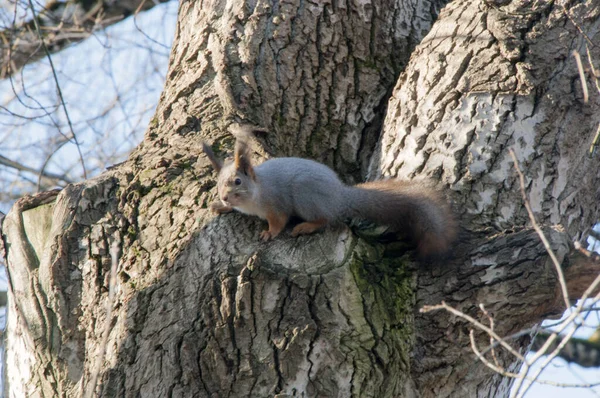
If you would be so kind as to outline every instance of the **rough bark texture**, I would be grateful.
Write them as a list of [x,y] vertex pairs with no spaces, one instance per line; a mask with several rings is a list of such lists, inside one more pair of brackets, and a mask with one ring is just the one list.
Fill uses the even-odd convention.
[[[38,12],[35,19],[40,27],[41,35],[50,53],[55,53],[72,44],[85,40],[96,30],[104,28],[118,22],[138,11],[146,11],[167,0],[151,1],[134,0],[122,1],[94,1],[73,0],[64,2],[54,1],[49,1],[43,9]],[[19,24],[0,27],[0,78],[4,78],[17,72],[27,64],[35,62],[47,55],[43,47],[33,17],[25,22]],[[24,1],[15,13],[21,17],[24,7],[31,14],[28,1]]]
[[[98,387],[100,396],[328,396],[387,397],[504,396],[510,384],[476,362],[468,347],[468,326],[443,314],[417,314],[418,307],[444,300],[480,318],[475,309],[480,302],[496,317],[498,334],[509,334],[562,310],[555,274],[537,237],[528,226],[506,150],[514,146],[528,178],[527,192],[541,222],[559,226],[544,228],[561,260],[569,254],[571,239],[594,222],[599,207],[599,158],[583,156],[600,116],[598,101],[580,105],[576,69],[568,54],[580,44],[578,32],[555,1],[539,12],[523,14],[518,1],[500,9],[477,0],[450,3],[408,62],[409,52],[429,29],[439,4],[421,1],[331,2],[182,2],[166,87],[146,138],[127,163],[91,181],[69,186],[57,195],[22,199],[3,221],[3,237],[10,277],[8,348],[10,396],[76,396],[88,389],[93,363],[99,352],[108,290],[110,242],[118,240],[122,248],[110,337]],[[199,143],[207,138],[217,151],[227,152],[233,140],[225,131],[228,124],[242,119],[270,129],[257,148],[259,156],[306,155],[330,164],[350,182],[365,174],[437,178],[447,186],[464,229],[453,259],[425,268],[417,266],[403,243],[382,239],[378,233],[344,226],[295,240],[286,233],[269,244],[257,243],[263,222],[238,214],[211,217],[206,206],[214,196],[214,176]],[[590,0],[569,9],[590,37],[597,33],[600,5]],[[378,140],[387,100],[401,67],[407,64],[388,106],[382,137]],[[501,351],[498,358],[509,368],[519,366]],[[599,48],[591,48],[594,59],[600,59]]]
[[[211,131],[213,141],[229,143],[232,137],[223,129],[233,119],[241,119],[269,129],[272,133],[266,137],[268,151],[275,155],[298,155],[314,158],[333,166],[347,179],[362,179],[369,158],[378,137],[388,96],[412,49],[427,32],[444,0],[424,1],[392,1],[309,2],[295,0],[280,2],[216,2],[212,3],[182,2],[179,23],[164,94],[156,116],[156,124],[146,145],[163,139],[170,145],[191,132]],[[197,140],[187,139],[181,141],[196,148]],[[139,153],[150,151],[142,147]]]
[[[528,198],[539,223],[560,224],[576,240],[598,220],[600,186],[597,156],[588,156],[600,119],[600,95],[592,95],[588,104],[582,102],[581,84],[572,52],[586,53],[586,41],[564,12],[563,3],[593,43],[599,31],[598,3],[586,2],[573,6],[564,1],[554,6],[549,4],[535,12],[525,6],[518,8],[515,4],[499,9],[475,2],[454,2],[444,9],[444,16],[412,55],[414,61],[401,77],[394,91],[378,153],[372,162],[372,176],[389,175],[409,176],[422,175],[438,177],[457,193],[454,197],[463,219],[474,226],[491,227],[498,231],[529,223],[508,149],[513,148],[526,178]],[[598,47],[590,47],[593,61],[599,63]],[[588,84],[591,90],[594,84],[590,78]]]
[[[569,242],[579,239],[600,217],[600,172],[598,155],[588,155],[600,118],[600,96],[593,95],[589,103],[584,104],[576,65],[571,55],[574,49],[585,55],[586,42],[565,12],[563,5],[591,40],[597,42],[600,19],[600,5],[592,0],[575,5],[568,2],[549,3],[537,10],[528,8],[528,2],[513,2],[501,8],[477,1],[449,3],[432,30],[413,54],[411,61],[394,90],[378,150],[371,163],[371,178],[389,175],[407,178],[423,176],[439,179],[449,188],[461,223],[467,228],[463,237],[464,248],[458,250],[461,267],[455,271],[420,275],[417,304],[436,304],[443,300],[463,311],[485,319],[476,307],[481,302],[494,317],[502,335],[514,333],[564,309],[552,267],[536,234],[531,228],[508,150],[512,147],[526,177],[527,196],[538,221],[543,225],[559,225],[548,233],[561,263],[569,252]],[[459,385],[479,396],[503,396],[508,386],[505,380],[484,379],[487,369],[475,362],[467,344],[468,328],[462,323],[428,313],[416,317],[417,351],[424,360],[413,361],[412,373],[421,391],[426,396],[461,395],[456,389]],[[593,60],[600,62],[600,52],[598,46],[590,48]],[[445,333],[452,337],[456,344],[438,337]],[[460,364],[465,355],[471,359]]]

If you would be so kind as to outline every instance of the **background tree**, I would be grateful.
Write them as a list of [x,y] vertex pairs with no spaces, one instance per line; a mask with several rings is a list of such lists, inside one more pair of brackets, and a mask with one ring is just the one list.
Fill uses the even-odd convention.
[[[598,123],[598,96],[584,103],[576,64],[569,61],[572,50],[589,50],[591,60],[600,58],[593,40],[600,6],[591,0],[579,4],[469,1],[448,3],[426,37],[442,3],[377,1],[369,3],[182,3],[164,91],[144,140],[125,163],[93,180],[18,201],[3,223],[3,237],[10,273],[13,316],[9,324],[8,379],[14,396],[67,395],[93,391],[97,375],[100,395],[198,396],[298,394],[332,396],[504,396],[511,380],[475,363],[469,347],[469,324],[444,313],[416,313],[416,308],[443,301],[486,322],[479,303],[497,320],[495,330],[501,337],[515,333],[565,309],[573,299],[582,296],[600,267],[572,247],[599,217],[598,154],[588,154]],[[284,237],[268,244],[257,242],[261,222],[236,214],[214,218],[205,206],[214,196],[214,175],[199,148],[203,138],[225,153],[233,141],[226,129],[233,121],[247,121],[270,129],[256,144],[257,156],[304,155],[330,164],[349,182],[386,176],[408,179],[434,178],[447,188],[463,230],[453,258],[429,267],[416,266],[405,245],[359,225],[296,239]],[[529,221],[508,149],[512,148],[526,177],[525,192],[563,268],[569,297],[563,296],[552,262]],[[505,347],[492,351],[500,368],[511,371],[521,365]],[[121,249],[118,271],[110,271],[109,247],[115,241]],[[519,333],[509,344],[518,354],[526,350],[527,337]],[[490,343],[486,336],[479,334],[476,342]]]

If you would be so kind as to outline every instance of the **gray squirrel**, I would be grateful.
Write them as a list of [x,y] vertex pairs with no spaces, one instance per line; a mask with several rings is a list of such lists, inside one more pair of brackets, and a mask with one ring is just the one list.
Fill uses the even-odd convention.
[[364,183],[353,186],[345,185],[331,169],[325,165],[309,159],[290,157],[270,159],[257,166],[253,166],[247,141],[244,137],[237,137],[233,161],[224,162],[217,158],[209,146],[203,142],[203,149],[218,174],[218,192],[220,200],[211,203],[211,210],[219,214],[235,210],[267,220],[269,228],[260,234],[262,240],[267,241],[278,236],[293,215],[305,220],[293,228],[291,235],[295,237],[304,234],[310,234],[327,225],[348,217],[365,219],[400,230],[406,231],[416,244],[419,255],[424,258],[437,257],[447,253],[456,235],[456,225],[448,205],[442,200],[437,192],[417,182],[405,182],[391,179]]

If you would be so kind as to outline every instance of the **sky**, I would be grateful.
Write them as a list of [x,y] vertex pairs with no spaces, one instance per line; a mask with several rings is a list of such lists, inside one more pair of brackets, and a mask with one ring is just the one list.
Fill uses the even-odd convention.
[[[571,365],[559,358],[552,360],[551,365],[547,366],[539,379],[548,380],[559,383],[581,384],[596,383],[600,382],[600,370],[596,368],[584,368],[577,365]],[[534,384],[529,390],[526,395],[527,398],[596,398],[600,397],[600,387],[590,388],[576,388],[562,387],[540,384]]]
[[[97,32],[87,39],[51,55],[74,132],[80,145],[89,178],[101,173],[105,166],[123,161],[127,155],[141,140],[154,111],[164,84],[171,44],[174,33],[178,2],[169,2]],[[71,132],[57,93],[56,85],[49,62],[45,58],[27,66],[9,79],[0,80],[0,154],[37,170],[47,161],[46,171],[58,174],[65,173],[71,181],[83,181],[83,172],[77,147],[72,140],[60,147],[60,140]],[[28,173],[17,173],[12,169],[0,166],[0,195],[4,192],[21,192],[23,188],[22,180],[29,179],[37,183],[37,175]],[[6,213],[12,202],[0,197],[0,211]]]

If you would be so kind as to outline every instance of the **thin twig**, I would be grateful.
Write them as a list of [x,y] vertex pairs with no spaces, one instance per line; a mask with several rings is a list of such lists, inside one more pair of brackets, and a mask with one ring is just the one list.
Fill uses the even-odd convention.
[[600,93],[600,82],[599,80],[600,76],[600,72],[597,71],[595,67],[590,53],[589,47],[586,43],[586,51],[588,62],[590,66],[595,83],[598,93]]
[[[522,378],[519,378],[514,389],[513,389],[515,396],[519,393],[523,382],[531,366],[543,355],[548,355],[549,360],[545,361],[547,363],[541,367],[543,368],[559,353],[556,351],[551,354],[546,354],[546,351],[551,343],[556,339],[556,337],[580,315],[583,308],[584,303],[592,292],[594,291],[600,282],[600,273],[586,290],[582,296],[578,304],[572,312],[553,333],[548,339],[542,348],[539,349],[530,361],[524,361],[523,368],[521,372]],[[570,338],[570,336],[567,338],[564,336],[560,343],[564,342],[563,347]],[[600,299],[600,292],[594,299],[592,306]],[[526,386],[527,390],[530,386]]]
[[45,52],[49,62],[55,82],[60,101],[68,123],[70,130],[71,136],[76,146],[82,166],[84,179],[87,179],[87,173],[83,156],[80,145],[75,134],[68,112],[63,96],[58,79],[57,75],[51,55],[46,45],[35,13],[35,9],[32,0],[28,0],[31,11],[32,12],[34,25],[42,46]]
[[22,164],[0,155],[0,165],[8,167],[13,168],[19,171],[23,171],[35,174],[51,179],[63,181],[67,183],[72,183],[72,181],[64,175],[60,175],[44,171],[45,170],[39,171],[28,166]]
[[591,39],[584,31],[579,25],[572,17],[569,13],[567,9],[564,5],[561,5],[562,9],[563,9],[564,13],[567,17],[573,24],[580,33],[585,39],[588,43],[590,45],[594,47],[595,46],[592,40]]
[[520,374],[513,373],[507,371],[496,362],[496,364],[493,364],[487,360],[484,356],[479,350],[476,344],[474,337],[474,331],[475,330],[471,329],[469,335],[472,349],[475,354],[480,361],[500,375],[507,377],[518,378]]
[[147,0],[143,0],[138,6],[134,12],[133,19],[134,25],[137,30],[144,36],[149,40],[154,43],[165,48],[165,49],[169,49],[169,47],[164,44],[159,42],[151,37],[139,27],[137,21],[137,17],[139,13],[145,4]]
[[431,305],[423,306],[420,310],[420,312],[424,313],[441,309],[444,309],[459,317],[460,317],[468,321],[475,326],[487,333],[495,339],[505,348],[519,360],[524,361],[525,359],[521,354],[514,349],[511,345],[506,342],[492,330],[479,322],[477,320],[470,316],[448,305],[443,301],[438,305]]
[[[523,334],[523,331],[505,338],[501,338],[491,329],[485,326],[470,316],[448,305],[443,301],[438,305],[423,306],[420,311],[423,313],[443,309],[457,316],[466,320],[473,325],[487,333],[491,337],[496,340],[494,345],[500,345],[506,349],[523,363],[523,367],[520,373],[516,379],[516,384],[513,390],[515,395],[519,393],[523,382],[527,380],[531,382],[536,381],[537,376],[534,378],[528,377],[527,374],[532,365],[543,355],[549,355],[550,360],[555,357],[571,336],[567,335],[563,335],[561,342],[562,346],[557,350],[550,354],[546,354],[546,350],[567,327],[580,315],[584,308],[584,304],[593,291],[600,285],[600,273],[590,285],[583,294],[578,304],[570,315],[560,323],[557,328],[542,347],[537,351],[532,360],[528,361],[509,344],[505,341],[510,338],[517,337]],[[591,306],[594,306],[596,302],[600,300],[600,292],[593,300]],[[501,369],[501,367],[491,364],[494,367]],[[545,363],[542,368],[548,365]]]
[[38,178],[37,185],[37,189],[39,192],[41,185],[42,182],[41,177],[41,173],[45,172],[45,169],[48,164],[56,152],[69,142],[68,139],[63,139],[63,140],[59,142],[53,150],[45,159],[40,170],[40,174]]
[[596,149],[600,144],[600,122],[595,136],[590,147],[589,156],[592,157]]
[[[485,308],[483,303],[480,303],[479,306],[481,310],[488,319],[490,323],[490,328],[493,332],[494,330],[494,320],[493,318],[488,312]],[[490,334],[490,340],[491,354],[493,359],[496,366],[500,366],[499,362],[496,355],[494,347],[495,347],[494,340],[492,336]]]
[[515,169],[518,174],[520,183],[521,192],[530,220],[535,231],[536,231],[540,238],[555,267],[561,288],[562,293],[565,304],[565,309],[567,309],[571,306],[566,283],[561,266],[552,249],[545,235],[537,223],[526,194],[524,177],[520,169],[515,153],[512,148],[508,150],[513,160]]
[[589,99],[588,89],[584,71],[579,52],[576,50],[574,50],[573,53],[577,66],[580,78],[582,88],[583,92],[583,99],[584,103],[587,103]]
[[[531,379],[533,380],[526,380],[529,382],[525,386],[523,390],[520,394],[516,395],[516,398],[522,398],[530,388],[534,381],[538,378],[541,373],[548,365],[558,354],[564,347],[568,342],[577,330],[578,329],[574,327],[563,337],[561,341],[557,346],[546,358],[540,367],[538,368]],[[596,300],[600,299],[600,293],[593,299]],[[532,363],[536,361],[532,361],[531,365]]]
[[[479,350],[475,343],[474,334],[474,330],[471,329],[469,334],[471,343],[471,346],[473,351],[479,360],[491,369],[503,376],[517,379],[523,377],[519,374],[507,371],[499,365],[495,365],[486,359],[483,354]],[[543,380],[535,379],[530,377],[526,377],[526,380],[533,382],[559,387],[580,388],[590,388],[600,386],[600,382],[594,383],[560,383],[547,380]]]

